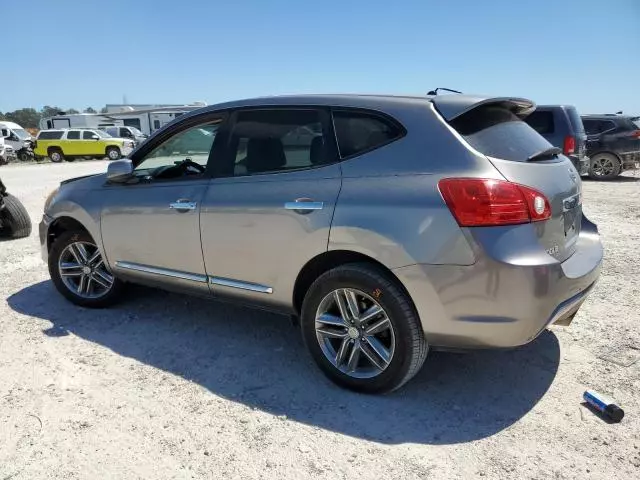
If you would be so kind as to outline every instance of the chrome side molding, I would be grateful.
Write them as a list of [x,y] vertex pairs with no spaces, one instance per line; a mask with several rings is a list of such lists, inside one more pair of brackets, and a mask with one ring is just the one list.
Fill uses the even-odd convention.
[[264,285],[241,281],[220,277],[211,276],[209,279],[209,284],[215,285],[251,291],[260,293],[273,294],[273,288]]
[[117,261],[115,266],[119,268],[145,273],[170,277],[201,283],[207,283],[207,276],[161,268],[159,267],[153,267],[129,262]]

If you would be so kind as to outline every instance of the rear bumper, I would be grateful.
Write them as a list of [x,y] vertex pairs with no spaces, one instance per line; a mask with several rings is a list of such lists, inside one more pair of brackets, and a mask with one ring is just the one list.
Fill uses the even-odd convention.
[[622,170],[631,170],[640,169],[640,151],[636,152],[628,152],[620,154],[620,157],[622,161]]
[[570,155],[569,157],[574,166],[578,172],[582,176],[587,175],[589,170],[590,164],[590,158],[586,156],[578,157],[579,156]]
[[394,272],[409,292],[415,304],[428,340],[432,346],[456,348],[511,347],[525,344],[537,337],[548,325],[555,323],[567,324],[585,300],[599,275],[603,254],[603,248],[595,225],[583,218],[582,231],[577,241],[575,253],[562,264],[546,254],[535,256],[521,257],[515,261],[499,261],[487,255],[480,256],[476,264],[468,266],[440,265],[414,265],[395,269]]

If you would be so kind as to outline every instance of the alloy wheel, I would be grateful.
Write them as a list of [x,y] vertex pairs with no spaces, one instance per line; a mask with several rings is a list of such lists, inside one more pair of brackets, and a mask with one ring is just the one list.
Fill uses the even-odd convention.
[[84,241],[79,241],[70,244],[62,251],[58,263],[59,272],[64,285],[73,293],[84,298],[92,299],[99,298],[105,295],[112,289],[114,282],[114,277],[107,269],[100,252],[95,244]]
[[341,372],[354,378],[372,378],[378,376],[389,366],[394,354],[396,343],[394,328],[387,314],[380,304],[370,296],[359,290],[348,288],[333,290],[321,300],[316,313],[315,324],[316,336],[322,351],[329,362]]
[[600,157],[593,160],[593,171],[595,175],[600,177],[612,175],[615,170],[614,160],[610,158],[606,157]]

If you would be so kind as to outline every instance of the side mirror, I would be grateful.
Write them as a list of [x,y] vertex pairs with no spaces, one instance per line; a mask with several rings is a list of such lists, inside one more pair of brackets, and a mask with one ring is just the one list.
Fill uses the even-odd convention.
[[100,140],[100,137],[99,136],[95,136],[95,135],[91,137],[92,139],[96,141]]
[[107,181],[114,183],[122,183],[126,181],[132,177],[134,169],[131,160],[127,159],[112,161],[108,166],[107,171]]

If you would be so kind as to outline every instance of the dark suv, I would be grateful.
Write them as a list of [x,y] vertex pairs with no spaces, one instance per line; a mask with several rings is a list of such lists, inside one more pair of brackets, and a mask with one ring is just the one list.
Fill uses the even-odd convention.
[[600,179],[609,179],[614,178],[624,171],[640,168],[640,127],[632,121],[632,117],[621,115],[587,115],[582,117],[583,123],[588,136],[587,143],[587,152],[591,159],[591,164],[589,172],[590,177]]
[[541,105],[524,120],[553,145],[562,149],[564,154],[570,158],[580,175],[586,175],[589,171],[589,159],[586,154],[586,146],[587,138],[581,118],[574,106],[566,105]]

